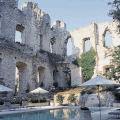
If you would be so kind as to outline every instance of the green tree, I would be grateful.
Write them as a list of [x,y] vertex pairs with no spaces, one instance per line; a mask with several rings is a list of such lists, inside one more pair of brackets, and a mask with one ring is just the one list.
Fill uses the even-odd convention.
[[117,19],[120,20],[120,0],[114,0],[113,2],[109,2],[108,5],[112,5],[112,8],[114,8],[110,10],[108,14],[108,15],[113,17],[113,19]]
[[108,75],[108,73],[103,74],[110,79],[114,78],[114,80],[118,80],[120,77],[120,76],[117,75],[117,73],[120,73],[120,47],[119,46],[117,47],[112,48],[114,49],[109,49],[109,52],[113,53],[111,54],[113,58],[111,61],[111,70]]
[[85,81],[89,80],[89,78],[90,80],[94,72],[93,71],[96,63],[95,58],[95,54],[96,56],[95,50],[92,48],[90,48],[90,50],[88,52],[84,53],[81,55],[81,59],[77,58],[74,62],[73,60],[73,64],[77,65],[78,67],[82,67],[82,76],[84,80]]

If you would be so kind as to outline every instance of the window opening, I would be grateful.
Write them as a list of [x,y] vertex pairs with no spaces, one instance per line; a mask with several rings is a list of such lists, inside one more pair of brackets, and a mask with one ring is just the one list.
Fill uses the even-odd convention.
[[26,68],[26,64],[22,62],[18,62],[16,63],[15,76],[15,87],[16,85],[15,91],[15,95],[20,91],[22,90],[24,82],[24,77],[26,69],[24,68]]
[[43,80],[44,82],[44,76],[45,78],[44,73],[44,69],[46,68],[42,67],[38,67],[38,71],[37,80],[37,87],[43,87],[44,85]]
[[106,31],[104,35],[104,48],[106,45],[106,47],[114,45],[113,44],[112,37],[110,35],[109,31]]
[[69,38],[67,44],[67,55],[72,55],[72,43],[71,38]]
[[22,43],[22,35],[24,28],[22,25],[17,24],[16,29],[15,38],[15,42],[19,42]]
[[50,52],[53,53],[53,46],[51,42],[50,45]]
[[43,49],[43,37],[44,36],[40,35],[40,49]]
[[85,51],[83,52],[86,52],[90,50],[90,39],[86,40],[85,41],[85,49],[84,47]]
[[20,42],[21,44],[21,33],[18,31],[16,31],[15,38],[15,42]]

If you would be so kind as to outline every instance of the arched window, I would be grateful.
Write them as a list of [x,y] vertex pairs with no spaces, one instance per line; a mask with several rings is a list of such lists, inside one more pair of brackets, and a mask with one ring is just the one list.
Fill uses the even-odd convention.
[[45,72],[44,74],[45,70],[44,72],[45,68],[43,67],[38,67],[38,71],[37,80],[37,87],[43,87],[44,85],[44,84]]
[[110,35],[109,31],[105,31],[105,34],[103,35],[104,41],[104,45],[102,46],[106,47],[114,45],[113,44],[112,37]]
[[26,73],[26,67],[27,65],[25,63],[21,62],[17,62],[16,65],[15,76],[15,80],[16,90],[15,91],[16,93],[23,90],[22,88],[24,87],[23,84],[26,85],[24,84],[24,80]]

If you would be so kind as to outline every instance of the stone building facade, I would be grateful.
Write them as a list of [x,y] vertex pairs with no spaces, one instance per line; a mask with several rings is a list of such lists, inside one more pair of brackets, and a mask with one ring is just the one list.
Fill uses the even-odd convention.
[[[41,12],[41,9],[39,9],[37,3],[31,2],[25,2],[22,6],[21,10],[18,9],[18,0],[0,0],[0,84],[3,84],[11,88],[15,91],[17,86],[17,92],[21,94],[34,89],[42,84],[43,87],[47,89],[51,88],[53,86],[53,82],[57,82],[59,87],[67,88],[68,71],[70,71],[71,83],[72,86],[81,84],[83,82],[81,69],[71,63],[84,52],[84,46],[86,40],[90,39],[90,44],[95,50],[97,54],[96,61],[96,65],[94,71],[94,77],[101,72],[103,73],[103,68],[107,68],[110,64],[111,57],[108,53],[108,50],[103,46],[105,34],[107,30],[109,31],[111,36],[113,39],[113,45],[115,46],[120,45],[120,41],[119,40],[120,36],[119,27],[118,29],[119,22],[115,21],[112,23],[99,23],[101,24],[91,23],[89,26],[68,32],[66,29],[66,25],[64,22],[57,20],[53,22],[52,27],[51,24],[50,16],[44,12]],[[67,56],[67,43],[69,38],[71,38],[73,43],[73,56]],[[15,42],[15,34],[18,30],[21,34],[21,42]],[[17,74],[17,80],[15,79]]]
[[[96,52],[96,65],[94,69],[94,75],[91,77],[96,77],[96,75],[103,75],[105,73],[106,69],[108,69],[110,68],[110,64],[112,57],[108,49],[108,48],[112,49],[114,45],[115,46],[119,46],[120,44],[120,32],[119,25],[120,25],[119,21],[115,20],[111,23],[107,22],[101,23],[95,24],[97,23],[90,23],[88,26],[71,31],[70,30],[71,37],[73,44],[73,54],[77,54],[79,58],[81,55],[81,54],[85,52],[85,42],[86,40],[90,40],[90,47],[92,47]],[[111,38],[112,36],[113,45],[108,47],[109,48],[104,47],[104,46],[106,31],[109,31]],[[81,68],[79,68],[80,70],[81,81],[84,82],[83,78],[82,80],[82,75]]]
[[[51,21],[49,15],[41,11],[38,7],[37,3],[31,2],[26,2],[22,5],[22,9],[20,11],[18,8],[18,0],[1,0],[0,3],[0,83],[5,85],[14,90],[15,90],[16,84],[17,81],[17,92],[21,94],[34,89],[42,84],[43,87],[47,89],[51,88],[53,85],[53,81],[58,82],[58,86],[66,88],[67,86],[67,77],[66,73],[68,65],[67,63],[63,63],[67,55],[67,44],[69,37],[70,39],[70,34],[66,29],[66,24],[61,21],[58,20],[54,21],[52,27],[51,26]],[[15,32],[18,31],[21,33],[21,41],[19,42],[15,42]],[[16,82],[16,77],[14,76],[17,76],[17,80]]]

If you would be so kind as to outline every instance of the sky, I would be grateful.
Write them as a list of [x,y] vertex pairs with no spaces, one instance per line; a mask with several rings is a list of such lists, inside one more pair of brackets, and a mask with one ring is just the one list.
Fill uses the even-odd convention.
[[[109,22],[113,22],[113,18],[108,16],[109,10],[113,7],[110,5],[108,5],[108,2],[112,2],[114,0],[32,0],[32,2],[38,3],[38,7],[42,10],[40,11],[43,12],[48,13],[51,19],[51,26],[53,22],[53,21],[58,20],[65,22],[67,26],[67,31],[76,30],[74,29],[81,28],[87,26],[91,23],[96,22],[94,23]],[[72,51],[72,45],[69,39],[67,47],[68,49],[68,55],[70,55]],[[25,0],[19,0],[18,7],[20,10],[21,8],[21,6],[24,2],[28,2]],[[88,40],[85,44],[86,48],[85,48],[87,52],[90,44]],[[106,39],[110,39],[110,37],[108,33],[106,35]],[[112,44],[110,41],[109,44]]]

